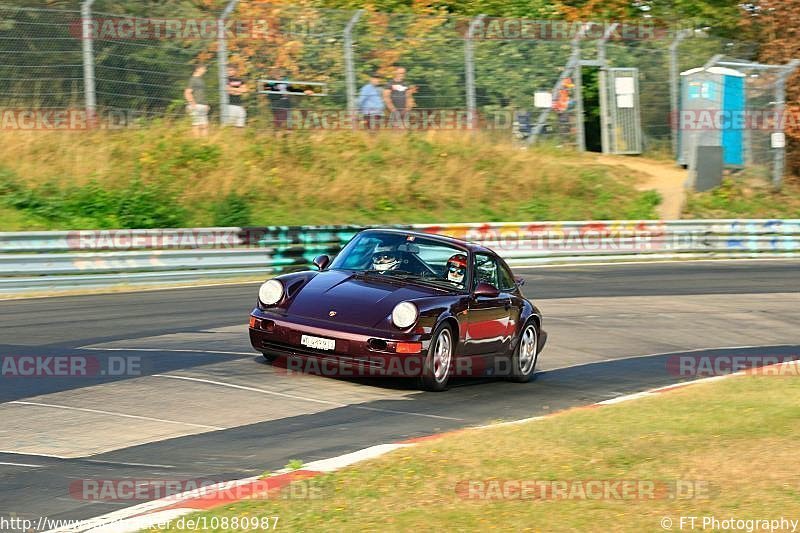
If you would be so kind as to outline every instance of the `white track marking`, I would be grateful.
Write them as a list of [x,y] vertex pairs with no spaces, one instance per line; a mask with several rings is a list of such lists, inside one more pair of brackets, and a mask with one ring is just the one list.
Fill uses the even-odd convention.
[[150,377],[157,377],[189,381],[227,387],[264,394],[288,398],[303,401],[328,405],[335,407],[351,407],[355,409],[366,410],[378,412],[416,416],[438,419],[460,421],[464,419],[421,413],[369,407],[325,400],[261,389],[253,387],[200,378],[185,376],[161,374],[155,374]]
[[43,468],[46,466],[42,465],[39,465],[22,463],[4,462],[0,462],[0,465],[9,466],[15,466],[33,468]]
[[150,468],[154,468],[173,469],[177,467],[172,465],[153,464],[133,462],[126,462],[105,460],[87,459],[81,459],[80,458],[81,462],[86,462],[94,464],[103,464],[123,466],[145,467]]
[[595,404],[600,405],[611,405],[628,401],[633,400],[654,396],[653,392],[647,391],[635,393],[619,396],[598,402]]
[[508,421],[498,422],[476,426],[473,426],[473,428],[478,429],[501,427],[513,425],[517,425],[529,422],[540,420],[546,418],[551,415],[542,415],[538,416],[515,420]]
[[260,355],[256,352],[240,352],[213,350],[185,349],[153,348],[110,348],[86,346],[83,346],[76,349],[82,350],[101,351],[144,352],[169,352],[192,353],[217,354],[232,355],[255,356]]
[[21,401],[12,401],[7,404],[27,406],[34,406],[51,408],[69,410],[127,418],[151,421],[189,426],[203,429],[218,430],[223,430],[227,428],[222,427],[198,424],[193,423],[169,420],[151,417],[127,414],[123,413],[84,408],[44,403]]
[[411,446],[411,444],[391,443],[393,444],[382,444],[369,447],[350,453],[327,459],[315,461],[305,464],[300,468],[307,470],[321,472],[332,472],[364,460],[372,459],[398,449]]
[[459,418],[413,412],[378,408],[374,408],[357,405],[350,405],[350,407],[356,409],[379,412],[394,414],[398,414],[416,416],[424,417],[443,420],[463,421],[464,419]]
[[67,460],[72,458],[67,457],[49,454],[34,453],[4,450],[0,450],[0,454],[6,454],[20,456],[42,457]]
[[295,395],[261,389],[253,387],[222,382],[208,379],[176,375],[158,374],[154,374],[150,377],[156,377],[172,379],[189,381],[227,387],[236,389],[288,398],[298,400],[340,407],[346,406],[348,404]]

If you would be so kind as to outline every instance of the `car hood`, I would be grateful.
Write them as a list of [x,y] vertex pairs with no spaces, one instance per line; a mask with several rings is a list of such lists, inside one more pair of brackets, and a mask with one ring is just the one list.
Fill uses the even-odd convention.
[[[365,275],[344,271],[321,271],[309,281],[293,296],[287,310],[289,314],[337,323],[374,327],[380,326],[398,303],[405,301],[442,294],[434,289],[411,284],[398,280],[383,280],[377,275]],[[331,311],[335,311],[335,315],[331,317]]]

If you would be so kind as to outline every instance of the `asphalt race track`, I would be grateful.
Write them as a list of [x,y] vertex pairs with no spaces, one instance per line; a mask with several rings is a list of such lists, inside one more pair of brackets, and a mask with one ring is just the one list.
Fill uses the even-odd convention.
[[68,378],[0,376],[0,516],[76,519],[94,517],[141,501],[90,501],[69,491],[76,481],[106,479],[233,479],[281,468],[291,459],[312,461],[370,446],[460,427],[533,416],[681,381],[670,363],[680,353],[791,356],[800,353],[800,262],[782,261],[701,262],[517,269],[526,278],[524,293],[542,308],[549,337],[536,381],[523,385],[488,379],[462,380],[446,393],[420,393],[403,380],[345,379],[289,374],[267,364],[251,350],[246,333],[247,318],[258,291],[254,284],[86,296],[0,301],[0,356],[84,356],[93,360],[135,362],[137,367],[119,375]]

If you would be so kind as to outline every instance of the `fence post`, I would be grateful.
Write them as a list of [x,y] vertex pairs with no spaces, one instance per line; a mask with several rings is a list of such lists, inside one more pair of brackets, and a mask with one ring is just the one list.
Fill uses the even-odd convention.
[[487,15],[481,14],[470,22],[465,43],[465,69],[466,91],[466,103],[469,122],[469,128],[473,129],[476,123],[476,105],[475,82],[474,57],[474,49],[473,38],[475,29]]
[[[785,124],[786,90],[786,81],[800,65],[800,60],[796,59],[789,62],[779,74],[775,89],[775,113],[777,124]],[[781,132],[784,136],[783,142],[783,146],[778,147],[774,147],[773,166],[773,186],[777,189],[781,189],[782,180],[785,169],[785,125]]]
[[670,56],[669,61],[670,83],[670,112],[672,152],[677,161],[678,155],[679,117],[678,112],[680,105],[679,67],[678,58],[678,48],[681,42],[694,31],[685,29],[677,31],[673,41],[670,45],[669,50]]
[[227,73],[227,44],[225,30],[225,22],[236,6],[239,0],[230,0],[221,14],[217,21],[218,59],[219,97],[220,113],[220,124],[224,126],[227,122],[228,112]]
[[[618,23],[612,23],[606,30],[602,38],[597,45],[597,61],[599,65],[598,80],[598,92],[600,112],[601,136],[601,149],[602,153],[608,153],[612,152],[610,145],[610,134],[609,129],[611,122],[609,115],[609,97],[607,80],[608,72],[608,66],[606,50],[606,45],[612,34],[620,24]],[[583,132],[584,139],[583,142],[585,150],[585,132]]]
[[585,133],[585,117],[583,101],[582,62],[579,60],[575,68],[573,77],[575,106],[575,123],[576,145],[578,152],[586,152]]
[[85,107],[89,124],[93,124],[96,116],[96,103],[94,61],[93,38],[91,34],[91,7],[95,0],[84,0],[81,5],[82,33],[82,55],[84,78],[84,85]]
[[356,128],[356,84],[355,69],[353,55],[352,31],[362,15],[364,10],[357,10],[350,19],[345,27],[343,34],[346,93],[348,118],[353,121],[353,127]]

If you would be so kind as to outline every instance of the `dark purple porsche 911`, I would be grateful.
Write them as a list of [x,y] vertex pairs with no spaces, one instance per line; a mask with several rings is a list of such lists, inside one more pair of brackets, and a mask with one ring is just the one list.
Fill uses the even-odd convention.
[[434,391],[445,390],[452,376],[502,376],[517,382],[528,382],[534,374],[538,357],[546,339],[540,311],[520,293],[521,279],[515,279],[506,263],[492,251],[484,247],[448,237],[398,230],[371,229],[358,233],[333,260],[323,254],[313,261],[318,270],[279,275],[260,286],[257,307],[251,312],[249,333],[252,345],[270,362],[279,356],[345,370],[337,375],[401,376],[418,378],[421,388]]

